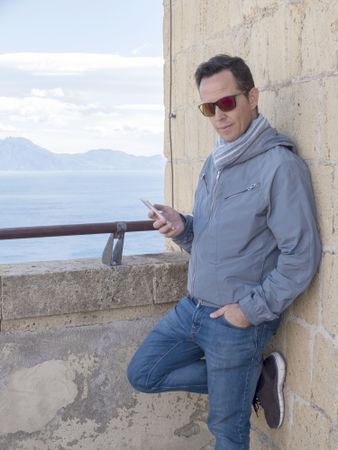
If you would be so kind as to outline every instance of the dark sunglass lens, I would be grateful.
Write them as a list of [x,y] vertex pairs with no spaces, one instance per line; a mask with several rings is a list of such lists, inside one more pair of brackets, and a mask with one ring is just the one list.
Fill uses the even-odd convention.
[[209,117],[214,115],[215,113],[215,105],[212,103],[205,103],[200,105],[199,104],[199,108],[203,115]]
[[221,99],[217,102],[217,106],[224,112],[233,110],[236,106],[236,100],[235,96],[228,96]]

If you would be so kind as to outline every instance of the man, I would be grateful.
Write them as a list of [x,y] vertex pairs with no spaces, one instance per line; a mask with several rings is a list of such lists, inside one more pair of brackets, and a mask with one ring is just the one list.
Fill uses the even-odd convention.
[[[296,154],[295,146],[291,140],[277,132],[258,111],[258,91],[254,84],[250,70],[241,58],[218,54],[198,67],[195,76],[201,99],[200,112],[209,119],[219,136],[218,144],[203,166],[196,192],[193,214],[184,216],[164,205],[155,205],[165,218],[160,220],[153,212],[149,216],[155,220],[154,225],[164,236],[171,238],[190,254],[188,277],[188,294],[165,316],[148,336],[135,354],[128,368],[128,377],[134,387],[143,392],[187,391],[208,394],[209,406],[208,425],[216,440],[216,450],[249,449],[249,439],[251,406],[262,367],[262,353],[267,343],[277,329],[281,314],[309,284],[317,269],[322,254],[316,223],[314,199],[309,172],[305,164]],[[258,394],[264,401],[265,415],[272,418],[270,425],[279,427],[283,418],[281,388],[284,366],[282,358],[274,353],[265,363]]]

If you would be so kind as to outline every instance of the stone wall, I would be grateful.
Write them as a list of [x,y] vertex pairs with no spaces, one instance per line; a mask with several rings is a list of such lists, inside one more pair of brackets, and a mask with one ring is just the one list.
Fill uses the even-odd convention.
[[[173,188],[175,207],[184,212],[191,212],[195,186],[202,163],[213,147],[215,136],[209,123],[197,110],[199,98],[194,83],[193,74],[199,63],[218,53],[227,53],[243,57],[251,68],[260,93],[260,110],[276,128],[292,137],[298,145],[300,154],[309,165],[313,180],[324,252],[320,271],[309,290],[298,299],[285,315],[283,324],[271,348],[280,350],[286,356],[288,367],[286,386],[286,420],[279,432],[267,429],[262,418],[253,420],[252,449],[338,449],[338,254],[338,43],[338,5],[334,0],[165,0],[164,34],[166,127],[164,147],[168,160],[166,174],[166,200],[169,205]],[[172,111],[176,118],[169,119],[170,89],[170,5],[172,5]],[[172,133],[172,152],[170,151],[169,120]],[[174,184],[172,188],[172,166]]]
[[110,268],[104,266],[97,260],[83,260],[63,262],[49,262],[0,266],[1,329],[0,342],[0,450],[199,450],[206,449],[212,438],[207,429],[206,421],[207,401],[204,395],[177,393],[149,395],[135,392],[127,381],[126,369],[133,352],[152,327],[185,291],[187,259],[183,254],[166,254],[125,257],[121,266]]

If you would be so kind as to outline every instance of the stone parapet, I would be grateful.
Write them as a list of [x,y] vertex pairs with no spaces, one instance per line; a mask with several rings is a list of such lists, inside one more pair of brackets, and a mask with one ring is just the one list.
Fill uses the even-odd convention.
[[74,316],[76,325],[81,325],[81,315],[86,324],[90,323],[90,316],[95,322],[105,314],[111,314],[115,310],[124,311],[124,319],[134,312],[136,307],[147,308],[176,301],[186,290],[187,256],[181,253],[160,254],[124,257],[122,265],[111,267],[106,266],[96,259],[87,259],[67,261],[56,261],[37,263],[28,263],[0,266],[1,300],[1,331],[24,328],[35,328],[44,324],[48,327],[53,322],[61,324],[59,319],[63,317],[68,324],[72,324],[70,318]]
[[0,336],[0,450],[81,450],[207,450],[212,439],[206,425],[207,407],[206,397],[198,394],[175,393],[148,395],[135,392],[128,382],[126,375],[128,362],[136,348],[164,313],[186,292],[187,256],[181,253],[166,253],[157,255],[131,256],[123,259],[123,265],[111,268],[104,266],[97,260],[64,261],[0,266],[1,281],[2,329]]

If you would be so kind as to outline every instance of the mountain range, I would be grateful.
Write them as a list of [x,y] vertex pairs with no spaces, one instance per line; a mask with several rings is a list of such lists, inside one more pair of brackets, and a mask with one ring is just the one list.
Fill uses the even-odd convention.
[[53,171],[76,170],[163,170],[165,160],[161,155],[147,156],[136,156],[121,151],[108,149],[98,149],[90,150],[84,153],[71,154],[63,153],[54,153],[46,149],[35,144],[31,141],[25,138],[8,137],[4,139],[0,139],[0,171]]

